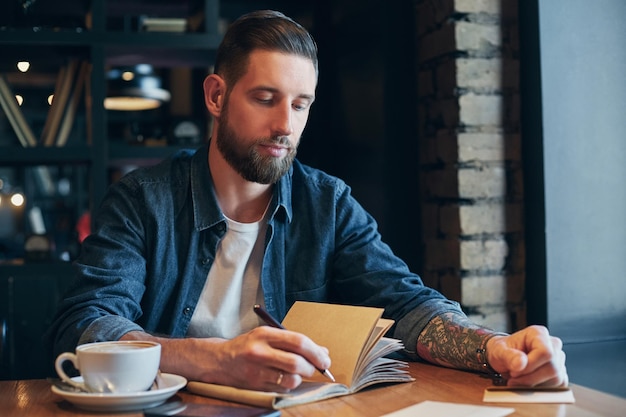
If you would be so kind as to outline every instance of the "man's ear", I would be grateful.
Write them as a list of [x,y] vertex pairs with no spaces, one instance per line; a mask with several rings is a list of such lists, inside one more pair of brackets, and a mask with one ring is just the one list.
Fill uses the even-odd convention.
[[203,84],[205,104],[209,112],[215,117],[219,117],[223,107],[223,103],[226,90],[226,86],[224,80],[219,76],[215,74],[210,74],[205,79]]

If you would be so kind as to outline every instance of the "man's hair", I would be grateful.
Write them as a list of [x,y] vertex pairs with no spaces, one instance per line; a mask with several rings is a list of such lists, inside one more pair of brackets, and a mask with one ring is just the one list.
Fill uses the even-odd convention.
[[246,73],[250,54],[256,50],[275,51],[299,56],[310,60],[313,64],[317,75],[318,71],[317,45],[308,31],[292,19],[279,12],[270,10],[262,10],[249,13],[240,17],[230,25],[217,51],[214,72],[225,79],[230,88]]

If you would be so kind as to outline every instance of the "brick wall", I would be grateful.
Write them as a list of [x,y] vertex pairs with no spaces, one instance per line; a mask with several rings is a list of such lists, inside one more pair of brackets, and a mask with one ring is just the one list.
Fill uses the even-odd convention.
[[514,330],[525,325],[523,227],[523,188],[521,171],[517,7],[517,0],[415,0],[417,22],[420,165],[422,179],[424,270],[422,274],[425,282],[460,302],[473,320],[498,330]]

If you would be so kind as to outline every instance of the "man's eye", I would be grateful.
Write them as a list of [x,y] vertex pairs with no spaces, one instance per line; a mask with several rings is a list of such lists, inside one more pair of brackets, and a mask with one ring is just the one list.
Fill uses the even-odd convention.
[[257,96],[256,101],[262,104],[271,104],[272,102],[272,98],[270,97],[258,97]]
[[308,108],[310,105],[310,103],[308,102],[304,102],[302,103],[295,103],[293,104],[293,108],[298,111],[302,111],[308,109]]

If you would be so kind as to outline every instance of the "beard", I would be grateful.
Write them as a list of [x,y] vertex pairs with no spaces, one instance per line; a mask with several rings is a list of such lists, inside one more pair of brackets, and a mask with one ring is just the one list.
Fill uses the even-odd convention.
[[[248,144],[231,128],[228,118],[227,106],[225,105],[217,131],[216,145],[229,165],[247,181],[263,184],[274,184],[289,171],[297,152],[297,148],[291,146],[287,137],[283,136],[260,138]],[[288,154],[282,158],[261,155],[256,149],[260,144],[288,146]]]

